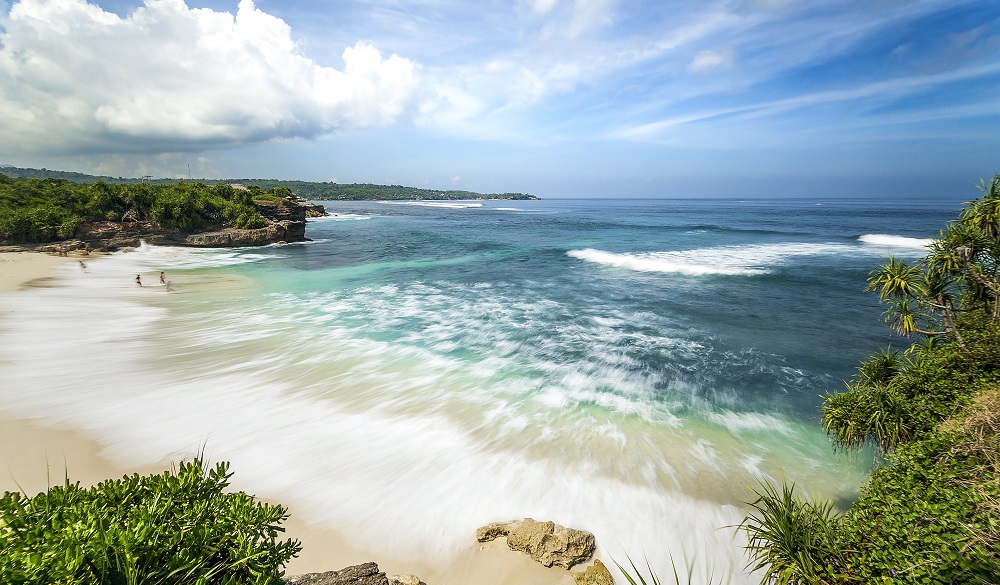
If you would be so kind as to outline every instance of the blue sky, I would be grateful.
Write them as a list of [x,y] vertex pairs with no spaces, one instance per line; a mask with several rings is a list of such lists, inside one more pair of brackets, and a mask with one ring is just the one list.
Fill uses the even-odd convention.
[[971,184],[1000,170],[1000,3],[994,1],[926,0],[761,0],[727,1],[527,0],[467,2],[450,0],[280,1],[84,0],[0,1],[0,163],[116,175],[188,176],[214,178],[269,178],[386,183],[487,192],[522,191],[545,197],[975,196]]

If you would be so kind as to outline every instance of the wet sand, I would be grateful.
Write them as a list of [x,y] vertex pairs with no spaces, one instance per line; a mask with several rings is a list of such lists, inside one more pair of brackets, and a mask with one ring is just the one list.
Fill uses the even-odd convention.
[[[520,553],[509,551],[502,539],[483,545],[476,542],[474,534],[469,534],[469,548],[455,552],[452,563],[445,566],[431,566],[395,558],[392,551],[363,551],[351,546],[349,541],[350,527],[316,526],[290,509],[291,518],[284,524],[287,536],[299,539],[303,544],[303,552],[287,565],[287,575],[335,570],[351,565],[375,560],[387,574],[414,574],[430,585],[573,585],[572,573],[556,568],[547,569]],[[21,491],[31,496],[68,479],[86,486],[95,484],[104,479],[121,477],[133,473],[148,474],[164,471],[179,459],[177,453],[127,469],[104,455],[99,441],[72,429],[51,428],[30,420],[14,418],[0,411],[0,491]],[[80,261],[91,262],[91,258],[61,257],[29,252],[2,252],[0,256],[0,327],[3,326],[4,296],[49,276],[59,264]],[[234,469],[234,487],[240,490],[238,469]],[[496,518],[500,521],[513,518]]]

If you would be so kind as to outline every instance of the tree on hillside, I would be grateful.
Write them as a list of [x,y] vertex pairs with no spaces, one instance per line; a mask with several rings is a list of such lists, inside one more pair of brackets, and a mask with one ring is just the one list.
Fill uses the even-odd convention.
[[897,333],[908,336],[915,334],[930,336],[947,335],[964,345],[955,317],[962,312],[985,310],[995,319],[1000,319],[1000,173],[988,183],[982,181],[979,187],[984,196],[966,204],[961,216],[949,225],[929,247],[929,253],[919,264],[911,265],[890,256],[884,265],[871,272],[868,289],[878,292],[880,300],[887,303],[886,319]]

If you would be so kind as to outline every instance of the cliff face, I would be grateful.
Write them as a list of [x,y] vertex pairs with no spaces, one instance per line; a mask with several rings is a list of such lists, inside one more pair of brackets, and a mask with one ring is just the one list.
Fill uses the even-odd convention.
[[201,247],[240,247],[259,246],[276,243],[305,241],[306,217],[326,215],[322,206],[285,200],[256,200],[255,204],[269,225],[254,229],[243,229],[227,228],[195,233],[184,233],[162,229],[149,222],[93,222],[80,224],[74,239],[32,247],[39,250],[55,252],[88,249],[109,251],[125,247],[138,247],[141,240],[156,245],[175,245]]

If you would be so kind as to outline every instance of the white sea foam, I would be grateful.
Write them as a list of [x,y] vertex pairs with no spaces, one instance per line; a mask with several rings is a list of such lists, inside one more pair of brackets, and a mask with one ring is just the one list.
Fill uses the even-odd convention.
[[763,274],[795,257],[839,254],[852,251],[850,246],[834,243],[781,243],[737,246],[723,246],[688,250],[638,253],[616,253],[593,249],[569,250],[566,255],[586,261],[641,272],[674,273],[694,276],[711,275],[756,275]]
[[866,245],[883,247],[888,248],[899,248],[917,250],[926,250],[933,240],[929,238],[917,238],[880,234],[866,234],[858,237],[858,241]]
[[754,412],[744,413],[739,413],[727,410],[710,412],[707,416],[708,420],[720,425],[733,433],[738,435],[747,431],[760,432],[767,432],[783,434],[792,434],[792,429],[786,420],[778,416]]
[[[134,272],[165,267],[184,280],[186,268],[242,262],[241,252],[147,248],[143,251],[94,260],[85,274],[74,266],[61,267],[54,286],[8,295],[0,335],[0,410],[76,429],[102,442],[106,455],[130,466],[192,453],[205,444],[208,456],[232,461],[237,488],[290,505],[294,514],[334,527],[349,528],[355,545],[374,554],[387,550],[415,560],[446,562],[452,553],[470,546],[469,536],[479,524],[531,515],[594,531],[605,562],[647,552],[654,570],[670,573],[669,551],[699,551],[698,565],[745,583],[741,542],[721,527],[739,524],[744,513],[733,490],[784,460],[790,466],[823,467],[800,446],[803,432],[784,420],[723,413],[699,427],[681,420],[655,391],[682,386],[638,366],[618,349],[625,346],[669,353],[678,361],[694,363],[708,348],[671,334],[671,324],[656,315],[623,313],[610,306],[591,317],[574,313],[552,299],[515,300],[496,282],[487,296],[478,285],[402,284],[301,295],[283,293],[233,311],[232,299],[192,295],[162,296],[130,284]],[[773,428],[785,423],[779,442],[763,447]],[[559,331],[549,331],[554,316],[565,314]],[[565,360],[566,351],[578,352],[579,360]]]
[[510,207],[498,207],[493,209],[500,211],[524,211],[524,210],[520,208]]
[[316,223],[340,221],[353,221],[368,220],[372,219],[372,216],[362,215],[350,213],[338,213],[325,216],[312,218],[307,219],[307,223]]
[[477,202],[470,203],[466,202],[454,201],[420,200],[418,201],[380,201],[379,203],[391,205],[402,205],[417,206],[439,208],[456,209],[479,208],[483,207],[483,203]]

